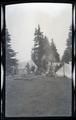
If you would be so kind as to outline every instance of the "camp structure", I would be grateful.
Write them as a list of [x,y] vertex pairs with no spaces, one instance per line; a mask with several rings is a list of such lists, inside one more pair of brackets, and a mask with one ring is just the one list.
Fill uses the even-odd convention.
[[71,79],[72,77],[72,69],[71,62],[67,63],[64,63],[63,65],[56,73],[57,76],[65,76]]

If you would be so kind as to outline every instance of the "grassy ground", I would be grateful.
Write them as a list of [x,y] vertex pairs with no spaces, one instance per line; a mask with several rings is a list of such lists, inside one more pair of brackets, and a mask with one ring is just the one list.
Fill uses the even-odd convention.
[[29,76],[25,75],[21,76],[15,76],[7,77],[6,82],[6,116],[10,117],[14,116],[15,117],[26,117],[31,116],[35,117],[42,116],[71,116],[71,103],[72,105],[71,98],[71,80],[67,78],[60,78],[46,77],[30,75]]

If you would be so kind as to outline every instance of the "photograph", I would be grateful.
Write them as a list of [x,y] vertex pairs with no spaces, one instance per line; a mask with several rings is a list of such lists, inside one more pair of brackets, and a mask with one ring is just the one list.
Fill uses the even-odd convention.
[[6,61],[5,68],[5,117],[71,117],[72,115],[72,4],[62,3],[21,3],[19,4],[14,4],[6,5],[5,8],[5,21],[6,19],[5,26],[5,63]]

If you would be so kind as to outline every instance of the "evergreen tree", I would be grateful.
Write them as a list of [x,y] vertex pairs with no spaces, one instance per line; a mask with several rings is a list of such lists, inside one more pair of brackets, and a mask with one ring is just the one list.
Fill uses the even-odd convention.
[[49,60],[48,57],[51,53],[50,49],[50,45],[47,37],[45,35],[44,37],[43,46],[43,50],[44,52],[41,59],[41,63],[44,70],[48,69],[47,68],[47,65]]
[[17,64],[18,66],[17,61],[15,57],[16,57],[16,53],[11,47],[11,41],[9,33],[7,29],[6,28],[5,32],[6,46],[6,74],[10,74],[13,73],[13,70],[16,70]]
[[39,69],[41,66],[41,60],[42,56],[44,53],[43,44],[44,40],[42,32],[40,30],[40,26],[38,24],[38,30],[36,27],[35,32],[34,36],[35,34],[34,42],[34,48],[32,50],[32,59]]
[[69,30],[71,30],[69,32],[67,41],[66,46],[67,46],[62,57],[62,61],[67,63],[71,61],[72,61],[72,28],[71,26]]
[[34,36],[35,34],[34,43],[34,48],[32,50],[32,56],[31,54],[32,58],[32,59],[37,66],[38,68],[38,70],[43,71],[43,72],[47,70],[48,64],[49,62],[53,63],[54,62],[59,62],[60,60],[59,55],[57,51],[56,47],[52,39],[51,47],[47,37],[43,35],[44,34],[40,31],[40,27],[39,24],[37,29],[35,29],[35,33]]
[[54,42],[52,38],[51,47],[50,45],[51,50],[50,48],[51,54],[53,54],[53,57],[52,62],[59,62],[60,61],[60,57],[58,53]]

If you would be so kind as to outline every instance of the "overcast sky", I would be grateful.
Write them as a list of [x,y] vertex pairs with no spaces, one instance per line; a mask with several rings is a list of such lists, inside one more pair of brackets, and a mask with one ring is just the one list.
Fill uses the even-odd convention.
[[25,61],[29,61],[31,58],[31,50],[33,46],[33,42],[35,29],[38,25],[39,24],[40,24],[41,30],[44,34],[44,36],[45,34],[48,38],[50,42],[52,38],[53,38],[56,45],[58,51],[60,55],[60,58],[63,54],[64,50],[66,47],[66,40],[68,37],[69,28],[72,22],[72,8],[71,4],[67,4],[45,3],[26,3],[28,4],[24,4],[10,5],[6,6],[6,25],[11,36],[12,49],[13,48],[17,53],[18,51],[17,58],[19,61],[20,62]]

